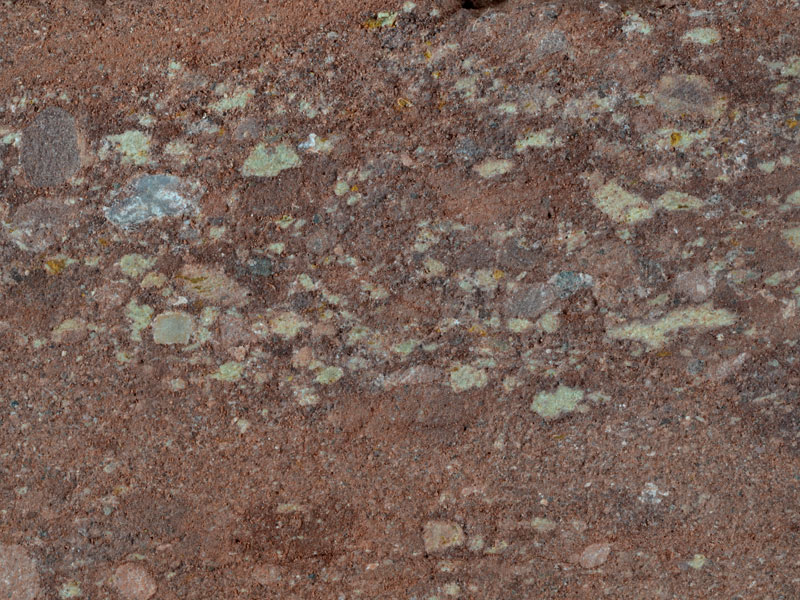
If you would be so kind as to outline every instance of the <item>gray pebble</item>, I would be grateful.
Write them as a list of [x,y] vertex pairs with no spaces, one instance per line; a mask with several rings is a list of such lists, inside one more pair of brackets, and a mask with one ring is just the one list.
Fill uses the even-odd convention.
[[60,185],[76,173],[80,166],[80,154],[75,119],[67,112],[57,107],[48,107],[42,111],[22,133],[20,157],[20,161],[26,176],[34,187],[47,187]]

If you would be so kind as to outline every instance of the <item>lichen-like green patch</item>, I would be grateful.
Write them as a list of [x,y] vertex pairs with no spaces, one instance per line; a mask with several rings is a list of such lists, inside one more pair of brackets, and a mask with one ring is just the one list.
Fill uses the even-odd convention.
[[507,326],[509,330],[515,333],[521,333],[527,331],[534,325],[530,320],[522,318],[512,318],[507,321]]
[[215,102],[209,105],[210,110],[218,114],[222,114],[231,110],[244,107],[247,103],[255,94],[255,89],[247,89],[231,95],[226,96]]
[[702,200],[694,196],[674,190],[670,190],[661,195],[654,204],[659,208],[670,211],[683,210],[692,210],[702,208],[704,204]]
[[252,151],[244,163],[241,170],[242,175],[246,177],[254,176],[257,177],[275,177],[282,171],[299,166],[301,162],[300,158],[290,146],[286,144],[281,144],[270,150],[263,144],[258,144]]
[[484,370],[475,368],[469,365],[459,365],[450,372],[450,385],[454,391],[459,392],[474,388],[482,388],[487,384],[488,380],[487,374]]
[[702,569],[703,567],[707,563],[707,559],[704,555],[700,554],[695,554],[693,558],[687,562],[688,566],[696,570]]
[[607,183],[598,189],[594,195],[594,205],[617,223],[634,223],[651,218],[654,212],[653,207],[642,197],[627,191],[612,181]]
[[555,391],[551,392],[542,391],[537,394],[531,406],[532,410],[544,418],[553,418],[565,413],[571,412],[578,408],[578,404],[583,400],[584,394],[583,390],[577,389],[562,385],[560,385]]
[[154,309],[148,305],[140,305],[133,299],[129,301],[126,307],[125,313],[127,317],[131,322],[131,339],[134,341],[141,341],[141,331],[148,326],[154,313]]
[[154,257],[149,258],[136,253],[124,255],[119,262],[119,266],[122,272],[129,277],[133,278],[137,278],[141,276],[155,264],[156,260]]
[[[112,145],[113,149],[121,155],[121,164],[146,165],[150,159],[149,151],[151,143],[151,136],[137,130],[130,130],[120,134],[106,136],[105,140]],[[101,160],[107,152],[101,150],[100,156]]]
[[329,366],[320,370],[315,379],[316,382],[325,385],[337,382],[343,375],[343,371],[340,367],[334,366]]
[[536,324],[537,326],[547,333],[555,333],[559,328],[561,323],[558,311],[552,311],[546,313],[539,318]]
[[72,332],[79,332],[86,329],[87,325],[86,320],[79,318],[71,318],[64,321],[53,330],[52,335],[53,342],[60,343],[66,335]]
[[154,342],[160,344],[188,344],[193,330],[193,319],[188,313],[177,311],[163,313],[157,316],[152,322],[153,338]]
[[287,339],[295,337],[301,330],[310,326],[310,323],[294,312],[285,312],[273,317],[270,321],[270,328],[272,332]]
[[687,31],[681,38],[682,41],[704,45],[709,45],[717,43],[722,39],[719,31],[713,28],[705,27],[699,27]]
[[519,139],[515,143],[515,148],[517,152],[521,152],[529,148],[550,148],[563,145],[563,140],[555,136],[553,127],[538,131],[533,132]]
[[406,356],[412,352],[420,345],[420,341],[416,339],[411,339],[401,342],[397,343],[392,347],[392,351],[403,356]]
[[800,250],[800,227],[795,227],[783,231],[782,236],[789,246],[796,250]]
[[239,306],[248,302],[248,290],[233,279],[227,276],[222,270],[198,264],[189,264],[184,266],[177,278],[183,286],[187,293],[207,303]]
[[682,329],[688,329],[709,330],[732,325],[737,319],[736,315],[724,309],[714,309],[709,302],[702,305],[679,308],[652,322],[637,321],[611,328],[608,332],[608,337],[613,340],[629,340],[640,341],[646,344],[651,350],[659,348],[667,343],[669,336]]
[[73,598],[79,598],[83,596],[83,593],[79,582],[72,580],[67,582],[62,585],[59,591],[59,597],[64,600],[67,600]]
[[219,366],[218,370],[210,375],[210,378],[221,381],[235,381],[240,379],[244,369],[244,365],[241,363],[233,361],[229,361]]
[[367,20],[363,25],[366,29],[376,29],[394,26],[398,15],[397,12],[387,12],[378,12],[375,18]]
[[532,528],[536,530],[539,533],[548,533],[553,531],[557,528],[557,524],[553,521],[549,519],[538,517],[532,518],[531,524]]
[[479,175],[484,178],[493,178],[509,172],[514,167],[514,162],[507,159],[487,159],[473,167],[473,170]]

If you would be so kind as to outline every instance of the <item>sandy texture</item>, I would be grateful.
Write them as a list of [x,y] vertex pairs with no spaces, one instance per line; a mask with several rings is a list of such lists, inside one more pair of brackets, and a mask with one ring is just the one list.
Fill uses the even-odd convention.
[[514,0],[470,10],[451,0],[338,2],[65,0],[4,3],[0,12],[0,518],[0,597],[18,600],[69,598],[189,600],[242,599],[799,598],[798,550],[800,271],[800,7],[789,1],[534,2]]

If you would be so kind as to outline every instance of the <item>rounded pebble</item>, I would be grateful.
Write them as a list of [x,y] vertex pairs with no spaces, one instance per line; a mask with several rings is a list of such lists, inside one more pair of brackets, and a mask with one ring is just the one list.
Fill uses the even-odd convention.
[[48,187],[62,184],[75,174],[80,166],[80,154],[75,119],[67,112],[57,107],[48,107],[42,111],[22,133],[20,160],[25,174],[32,185],[36,187]]
[[125,600],[149,600],[156,592],[157,586],[155,581],[145,568],[137,564],[129,563],[118,566],[114,573],[113,582],[114,587]]

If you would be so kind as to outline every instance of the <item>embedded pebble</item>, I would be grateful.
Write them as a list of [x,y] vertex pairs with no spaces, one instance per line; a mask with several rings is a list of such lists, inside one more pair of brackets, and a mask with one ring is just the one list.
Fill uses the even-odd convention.
[[22,133],[20,161],[26,176],[34,187],[47,187],[60,185],[65,182],[77,172],[81,163],[76,122],[72,115],[58,107],[51,106],[44,109]]
[[611,550],[610,544],[604,543],[597,543],[587,546],[580,556],[580,565],[586,569],[591,569],[599,567],[606,562],[610,554]]
[[435,553],[447,551],[448,549],[458,547],[464,545],[465,537],[463,529],[458,523],[448,521],[429,521],[424,525],[423,534],[423,540],[426,553]]
[[193,331],[193,319],[188,313],[177,311],[175,312],[166,312],[159,315],[152,320],[153,338],[155,343],[168,345],[175,344],[188,344]]
[[204,193],[202,186],[195,182],[171,175],[160,174],[139,176],[130,181],[120,194],[117,194],[110,205],[104,209],[107,218],[122,228],[131,229],[150,221],[167,217],[182,216],[193,214],[198,210],[197,201]]
[[126,600],[148,600],[155,595],[157,588],[156,582],[146,569],[142,566],[134,563],[127,563],[117,567],[113,575],[112,581],[114,587],[121,596]]

